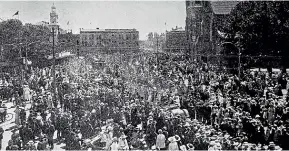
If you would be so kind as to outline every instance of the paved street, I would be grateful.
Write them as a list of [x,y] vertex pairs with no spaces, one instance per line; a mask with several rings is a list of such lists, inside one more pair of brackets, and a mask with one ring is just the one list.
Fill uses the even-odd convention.
[[[13,117],[10,121],[6,121],[6,122],[0,124],[4,130],[3,138],[2,143],[2,149],[5,149],[8,144],[9,139],[10,141],[11,136],[16,129],[15,120],[14,112],[15,108],[11,102],[7,102],[6,105],[8,109],[7,110],[8,113],[13,113]],[[66,145],[62,143],[62,144],[55,143],[54,148],[54,150],[65,150],[62,148]],[[28,105],[27,103],[25,107],[27,116],[27,118],[29,114],[29,110],[31,106],[30,102]],[[54,139],[56,140],[56,133],[55,131]]]

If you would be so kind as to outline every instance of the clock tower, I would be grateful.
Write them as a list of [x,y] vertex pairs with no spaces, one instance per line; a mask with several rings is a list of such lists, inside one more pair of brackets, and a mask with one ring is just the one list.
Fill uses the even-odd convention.
[[54,3],[52,7],[51,6],[50,19],[50,24],[57,24],[58,22],[58,16],[56,12],[56,6],[55,8]]
[[[58,22],[58,14],[56,12],[56,6],[55,8],[54,3],[52,7],[51,6],[50,19],[50,23],[49,25],[50,29],[54,36],[54,40],[56,44],[58,40],[59,27]],[[52,35],[50,39],[51,43],[53,41],[52,38],[53,37]]]

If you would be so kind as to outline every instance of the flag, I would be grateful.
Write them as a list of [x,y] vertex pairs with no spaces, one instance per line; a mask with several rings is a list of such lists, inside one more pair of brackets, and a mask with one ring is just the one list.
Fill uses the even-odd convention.
[[16,15],[19,15],[19,11],[17,11],[12,17]]

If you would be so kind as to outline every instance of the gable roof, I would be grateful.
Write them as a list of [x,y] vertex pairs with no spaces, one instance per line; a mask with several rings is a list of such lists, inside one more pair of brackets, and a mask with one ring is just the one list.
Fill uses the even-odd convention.
[[230,13],[233,9],[239,2],[240,1],[211,1],[210,4],[211,2],[211,6],[214,14],[218,14],[223,15],[230,14]]

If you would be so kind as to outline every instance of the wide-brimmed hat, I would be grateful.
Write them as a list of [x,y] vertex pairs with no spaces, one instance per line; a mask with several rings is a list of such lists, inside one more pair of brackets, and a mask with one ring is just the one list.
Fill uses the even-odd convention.
[[187,121],[184,125],[184,127],[190,127],[191,126]]
[[121,139],[123,139],[127,138],[127,136],[123,134],[123,135],[120,136]]
[[117,137],[114,137],[112,140],[112,142],[117,142],[118,138],[117,140]]
[[275,146],[275,150],[277,151],[281,151],[283,149],[279,146]]
[[89,139],[85,139],[83,142],[83,143],[88,144],[92,141]]
[[176,141],[175,137],[169,137],[168,140],[170,142],[176,142]]
[[237,142],[233,142],[233,146],[238,146],[240,144]]
[[243,145],[244,146],[248,146],[249,145],[248,142],[244,142]]
[[34,144],[33,140],[29,140],[31,141],[28,141],[28,144]]
[[194,145],[190,143],[187,144],[188,149],[193,149],[194,147]]
[[275,148],[275,146],[274,142],[269,142],[269,147],[270,147],[274,146]]
[[153,118],[154,117],[150,116],[149,115],[148,120],[153,120]]
[[175,139],[176,141],[180,141],[182,139],[178,136],[180,135],[175,135]]
[[212,146],[214,146],[216,144],[215,141],[210,141],[209,145]]

